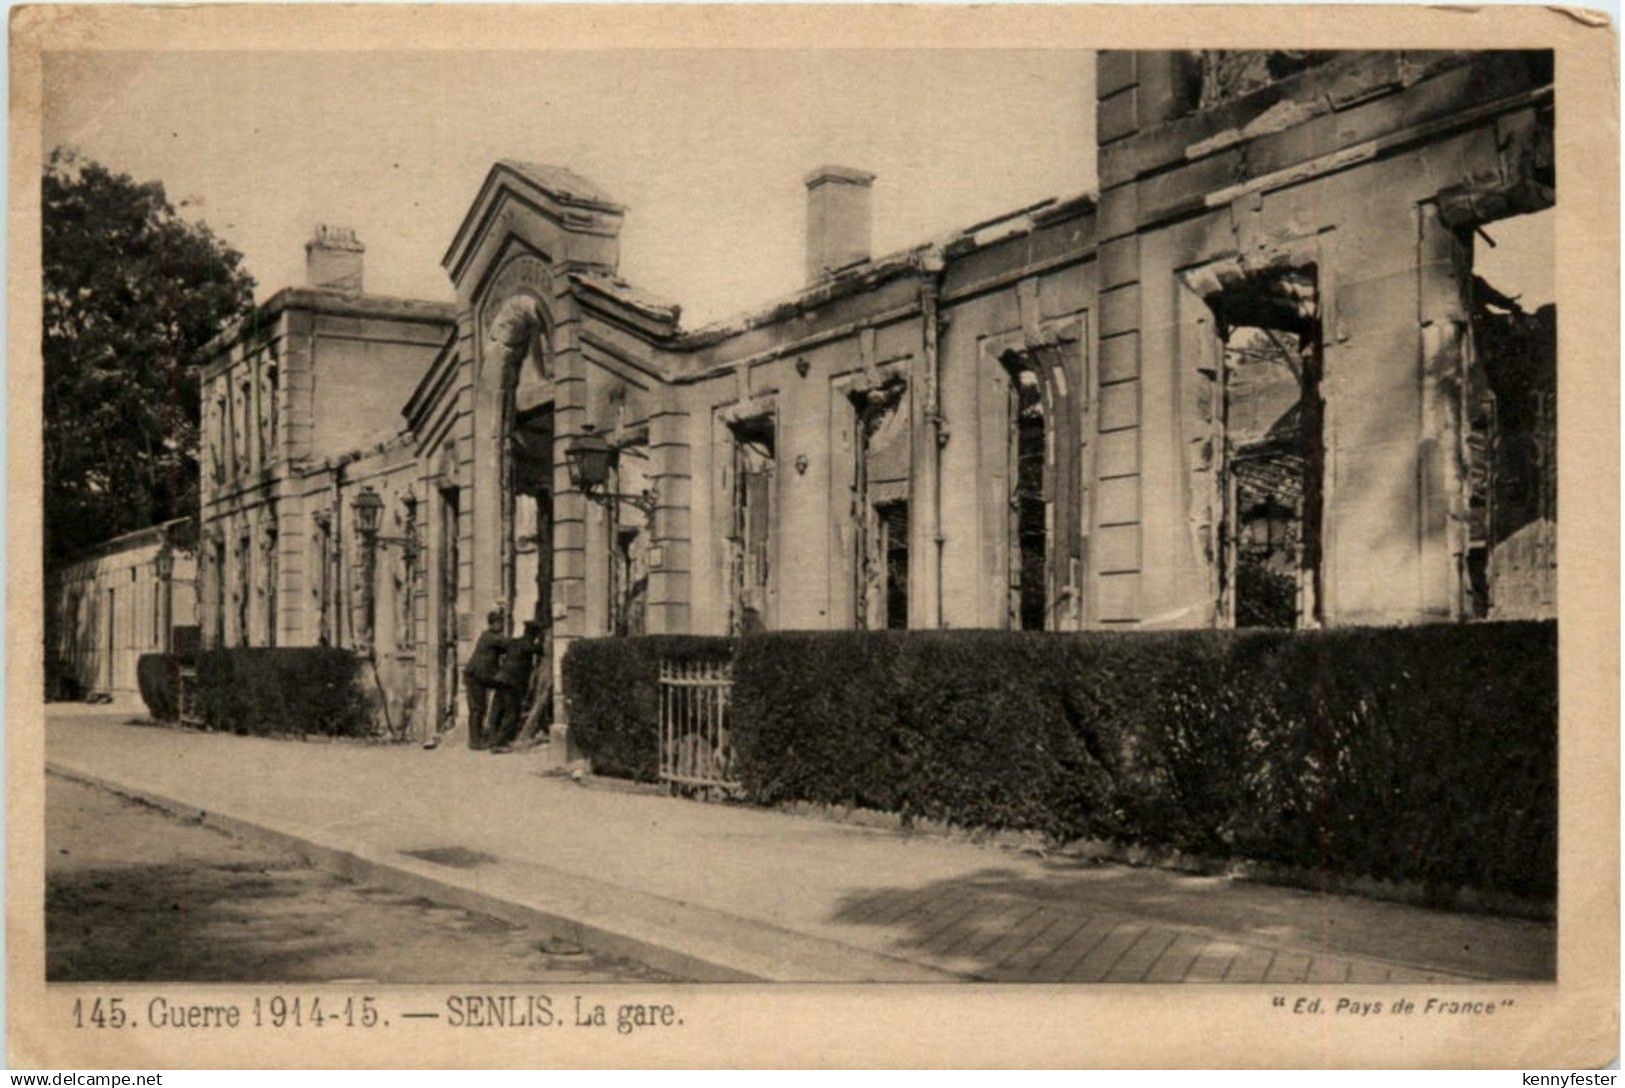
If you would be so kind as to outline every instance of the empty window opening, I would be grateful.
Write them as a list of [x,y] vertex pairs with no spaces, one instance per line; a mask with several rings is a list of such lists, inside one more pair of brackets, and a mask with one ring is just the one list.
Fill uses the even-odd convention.
[[217,648],[226,647],[226,547],[223,539],[216,538],[211,546],[211,572],[213,587],[213,645]]
[[262,467],[271,465],[278,457],[277,444],[278,419],[277,406],[278,375],[276,364],[266,361],[263,365],[261,389],[260,432],[262,447],[260,456]]
[[1284,50],[1203,50],[1194,52],[1194,62],[1187,70],[1194,85],[1188,92],[1199,110],[1206,110],[1247,95],[1332,59],[1336,54],[1330,51]]
[[316,634],[318,645],[329,646],[333,644],[333,621],[332,524],[330,515],[324,510],[318,510],[313,513],[315,529],[310,542],[309,566],[313,573],[311,588],[315,596]]
[[[618,636],[640,635],[646,632],[651,534],[648,517],[642,509],[629,503],[615,502],[607,506],[609,563],[607,586],[607,604],[608,632]],[[647,493],[651,487],[645,434],[639,434],[618,447],[619,453],[608,481],[608,490],[625,496]]]
[[511,483],[516,493],[535,496],[552,489],[554,421],[553,405],[549,404],[516,414],[510,435]]
[[1320,619],[1320,532],[1324,440],[1318,302],[1313,270],[1297,270],[1254,281],[1215,300],[1224,339],[1222,427],[1225,453],[1221,585],[1231,622],[1238,627],[1298,627],[1315,625]]
[[878,551],[884,558],[884,613],[878,626],[888,629],[906,629],[908,625],[909,545],[909,504],[906,499],[878,504],[875,509],[875,519],[879,534]]
[[254,409],[253,381],[245,375],[239,382],[240,396],[238,408],[238,417],[242,425],[237,429],[240,446],[238,453],[238,471],[245,474],[251,472],[255,467],[252,462],[256,424]]
[[[1489,251],[1471,246],[1474,268],[1468,287],[1472,336],[1467,358],[1462,452],[1466,477],[1468,528],[1462,575],[1465,614],[1474,618],[1533,618],[1550,615],[1555,605],[1556,557],[1556,308],[1552,296],[1549,270],[1522,271],[1522,266],[1543,264],[1537,257],[1550,257],[1551,212],[1545,212],[1495,224],[1477,234],[1487,245],[1492,234],[1498,243]],[[1479,272],[1496,274],[1496,284]]]
[[615,636],[637,636],[647,632],[647,593],[648,587],[647,534],[639,527],[626,527],[617,529],[613,560],[616,586],[612,599],[614,610],[611,629]]
[[279,563],[278,540],[278,531],[274,524],[265,530],[264,543],[264,570],[262,578],[262,598],[265,636],[264,645],[274,648],[277,644]]
[[526,496],[530,510],[529,519],[534,528],[532,539],[535,562],[534,582],[537,601],[531,615],[545,630],[550,630],[553,616],[552,597],[554,549],[553,538],[553,498],[550,488]]
[[[551,712],[553,695],[551,662],[553,655],[553,503],[551,487],[537,487],[530,493],[516,496],[517,518],[523,525],[518,539],[520,568],[516,576],[515,618],[521,621],[530,616],[540,627],[540,649],[532,664],[532,671],[521,711],[522,729],[533,735],[541,726],[541,717]],[[534,603],[527,603],[527,595],[532,595]]]
[[399,651],[410,652],[415,648],[417,636],[416,630],[418,571],[418,501],[410,491],[402,499],[402,542],[395,577],[395,624],[396,646]]
[[217,484],[222,482],[226,474],[226,465],[230,447],[230,423],[226,397],[222,394],[214,398],[208,426],[210,438],[208,445],[211,460],[212,480]]
[[773,508],[776,448],[774,419],[770,416],[760,416],[729,425],[732,439],[732,514],[729,540],[731,596],[730,629],[735,634],[759,632],[771,626],[771,595]]
[[512,614],[517,624],[532,619],[548,630],[553,617],[551,600],[553,539],[552,506],[554,426],[554,407],[550,404],[516,414],[510,434],[508,479],[512,490],[511,545],[508,550]]
[[241,646],[251,645],[249,622],[250,613],[251,587],[250,567],[252,552],[252,542],[250,537],[245,534],[238,537],[236,552],[236,571],[237,575],[235,599],[237,644]]
[[240,409],[237,398],[232,391],[229,379],[225,379],[220,397],[224,412],[224,433],[227,455],[225,472],[228,478],[235,479],[242,468],[239,453],[239,433],[242,428]]
[[1014,626],[1022,630],[1043,630],[1048,624],[1047,575],[1052,515],[1047,486],[1049,427],[1041,380],[1033,369],[1021,365],[1011,370],[1012,449],[1011,492],[1011,598]]
[[858,531],[856,626],[871,629],[908,627],[910,430],[906,402],[907,383],[899,380],[852,396],[857,419],[857,457],[854,492],[854,513]]
[[453,487],[439,490],[439,553],[438,558],[439,606],[437,640],[438,663],[440,678],[440,717],[443,729],[451,728],[458,714],[460,665],[458,647],[458,615],[460,607],[460,490]]

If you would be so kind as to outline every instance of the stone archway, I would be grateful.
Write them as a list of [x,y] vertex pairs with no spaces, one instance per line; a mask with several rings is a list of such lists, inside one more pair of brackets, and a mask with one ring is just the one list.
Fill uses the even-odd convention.
[[[492,281],[478,327],[478,374],[475,393],[474,514],[471,527],[478,612],[497,605],[508,615],[510,634],[519,634],[525,621],[542,622],[546,649],[540,661],[551,660],[554,507],[553,500],[553,321],[547,302],[548,271],[541,259],[526,255],[510,261]],[[546,730],[553,718],[552,669],[544,663],[536,678],[527,705],[527,731]]]
[[[497,487],[500,498],[499,600],[512,616],[518,590],[516,570],[517,555],[515,526],[521,518],[516,459],[520,454],[520,412],[518,392],[524,366],[530,362],[542,381],[551,381],[551,324],[543,301],[526,290],[506,297],[486,324],[482,354],[485,372],[494,372],[496,388],[494,402],[497,446],[495,451],[498,471]],[[545,428],[547,443],[550,447],[552,429],[550,421]],[[552,452],[529,449],[530,457]],[[551,492],[551,478],[543,485]]]
[[[505,556],[505,447],[511,434],[510,413],[552,401],[556,423],[554,445],[578,432],[587,415],[585,375],[577,329],[576,271],[613,273],[618,263],[618,236],[626,211],[586,179],[557,167],[503,160],[492,166],[441,261],[457,291],[459,318],[456,374],[442,388],[459,403],[447,413],[449,427],[458,432],[457,461],[468,482],[460,517],[462,579],[468,595],[458,602],[458,650],[467,659],[485,612],[505,601]],[[552,599],[555,607],[553,669],[555,689],[567,639],[584,633],[588,608],[584,587],[593,573],[585,567],[586,500],[556,477],[552,523],[557,527]],[[545,391],[529,387],[536,369],[525,365],[532,344],[540,345],[539,363],[553,379]],[[567,737],[563,702],[558,700],[552,724],[556,740]]]

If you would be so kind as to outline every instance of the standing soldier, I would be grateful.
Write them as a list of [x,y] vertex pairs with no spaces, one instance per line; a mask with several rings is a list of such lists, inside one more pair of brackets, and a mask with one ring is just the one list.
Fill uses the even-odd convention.
[[464,679],[469,709],[469,745],[471,749],[479,750],[488,747],[488,732],[485,727],[485,722],[489,692],[495,682],[504,645],[505,616],[501,609],[488,613],[488,628],[480,635],[465,667]]
[[534,621],[526,621],[522,636],[508,643],[495,678],[496,689],[491,732],[491,752],[498,754],[510,752],[518,731],[523,701],[530,686],[540,645],[541,625]]

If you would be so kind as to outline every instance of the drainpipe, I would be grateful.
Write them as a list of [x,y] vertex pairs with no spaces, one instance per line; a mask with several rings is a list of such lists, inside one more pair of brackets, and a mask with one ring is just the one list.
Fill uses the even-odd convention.
[[940,293],[946,263],[940,248],[932,246],[921,255],[920,266],[923,276],[920,289],[926,378],[925,419],[932,432],[930,517],[932,535],[935,546],[935,611],[937,628],[944,628],[944,539],[942,504],[942,450],[948,441],[949,433],[946,418],[942,410],[940,392],[941,381],[939,347],[940,326],[944,323],[939,314]]

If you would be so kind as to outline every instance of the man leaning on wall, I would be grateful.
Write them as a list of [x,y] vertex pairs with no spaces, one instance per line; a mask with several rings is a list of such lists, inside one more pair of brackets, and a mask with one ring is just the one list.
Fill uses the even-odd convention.
[[[491,688],[494,684],[505,642],[505,614],[500,610],[494,610],[487,615],[487,628],[479,637],[465,667],[463,676],[469,710],[469,747],[479,751],[487,747],[485,721]],[[437,747],[440,739],[438,735],[425,743],[426,748]]]
[[495,680],[495,704],[488,733],[491,753],[501,754],[513,751],[521,727],[521,711],[536,670],[536,661],[542,645],[542,629],[539,623],[527,620],[521,636],[507,642]]

